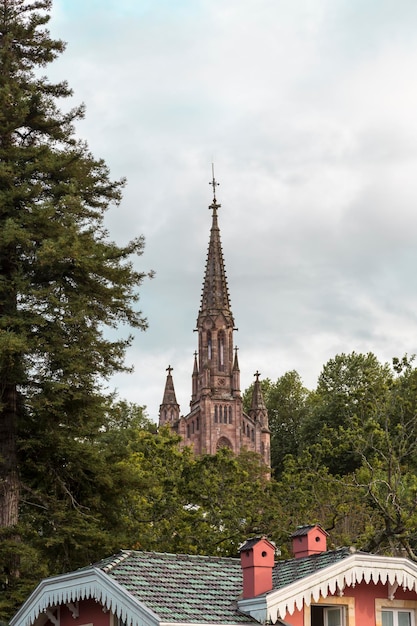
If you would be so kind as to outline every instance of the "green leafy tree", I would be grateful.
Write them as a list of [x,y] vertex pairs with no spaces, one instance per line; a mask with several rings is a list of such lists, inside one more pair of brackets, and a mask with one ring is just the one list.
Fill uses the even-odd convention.
[[187,502],[186,495],[181,492],[181,481],[184,468],[193,461],[189,449],[182,452],[178,445],[179,439],[166,428],[162,429],[158,433],[152,432],[153,427],[137,428],[133,422],[128,426],[109,430],[104,434],[99,444],[103,464],[109,468],[106,474],[106,482],[101,488],[101,497],[95,513],[100,517],[100,527],[106,534],[106,541],[101,548],[101,556],[123,548],[133,548],[151,550],[174,551],[184,515],[184,506]]
[[0,408],[0,525],[11,542],[10,554],[2,553],[3,584],[13,586],[23,574],[15,546],[21,535],[18,522],[30,519],[30,511],[44,511],[47,520],[52,507],[57,515],[48,523],[63,527],[68,521],[70,537],[74,531],[65,511],[76,511],[81,520],[90,506],[85,501],[99,488],[101,467],[92,444],[106,419],[108,404],[100,382],[115,372],[125,370],[124,353],[132,337],[110,339],[105,330],[123,324],[143,330],[147,322],[136,308],[138,289],[145,275],[133,268],[132,255],[142,254],[144,242],[141,236],[122,247],[110,241],[103,223],[105,211],[120,201],[123,181],[111,181],[105,162],[94,158],[85,144],[75,138],[73,123],[83,117],[83,106],[61,113],[57,102],[72,95],[66,83],[51,84],[39,71],[63,52],[64,44],[50,38],[46,27],[51,0],[0,0]]
[[394,369],[397,375],[390,392],[389,400],[380,412],[369,417],[366,421],[350,431],[350,442],[363,462],[355,474],[356,481],[376,515],[375,523],[367,529],[364,539],[366,549],[391,554],[406,554],[417,562],[417,481],[416,477],[417,459],[417,370],[412,367],[412,362],[405,357],[403,360],[394,359]]
[[326,440],[331,444],[328,448],[330,454],[321,460],[335,474],[350,473],[360,464],[360,459],[353,452],[351,444],[346,439],[345,430],[350,428],[353,423],[362,422],[381,411],[388,401],[393,378],[391,369],[388,364],[381,364],[373,353],[363,354],[353,352],[349,355],[341,354],[330,360],[324,366],[319,378],[317,387],[310,397],[310,410],[303,424],[301,436],[303,449],[307,449],[312,444]]
[[367,500],[365,491],[362,487],[358,488],[358,483],[352,475],[336,476],[321,462],[327,451],[322,449],[322,444],[316,444],[296,457],[290,455],[286,457],[283,470],[275,486],[276,496],[284,505],[285,514],[279,519],[279,527],[274,531],[282,548],[283,556],[291,557],[291,546],[289,538],[297,526],[312,523],[319,523],[330,535],[330,546],[337,547],[344,545],[362,546],[365,532],[376,522],[377,516]]
[[[309,398],[311,393],[304,386],[300,376],[296,371],[292,370],[284,374],[274,383],[270,379],[266,379],[261,382],[263,395],[268,412],[269,427],[271,432],[271,467],[275,477],[279,477],[283,469],[286,455],[296,455],[300,450],[303,427],[310,410]],[[244,392],[244,402],[245,410],[249,409],[253,386]]]
[[[267,468],[261,465],[259,456],[249,452],[236,456],[227,449],[222,449],[215,455],[193,456],[189,448],[180,451],[178,437],[172,434],[168,428],[162,428],[156,435],[144,430],[131,431],[126,448],[111,439],[103,448],[107,463],[111,468],[112,483],[109,487],[108,496],[102,500],[106,503],[102,516],[116,549],[121,546],[149,550],[206,554],[235,555],[239,544],[249,536],[259,533],[269,534],[280,506],[266,477]],[[124,433],[115,433],[115,438],[124,437]]]
[[273,521],[281,509],[279,501],[275,498],[271,483],[267,478],[267,469],[260,461],[259,455],[248,451],[236,456],[227,448],[222,448],[214,455],[206,455],[197,458],[186,474],[184,486],[187,490],[189,503],[193,505],[192,511],[194,515],[192,541],[196,552],[212,554],[230,555],[235,556],[239,545],[251,535],[267,534],[273,539],[271,534],[274,527]]

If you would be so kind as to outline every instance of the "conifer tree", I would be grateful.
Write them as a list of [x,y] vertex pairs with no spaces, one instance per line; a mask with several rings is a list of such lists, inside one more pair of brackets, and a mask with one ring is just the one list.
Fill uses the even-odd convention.
[[[50,508],[51,487],[74,508],[81,508],[86,481],[94,482],[94,467],[87,467],[83,447],[100,430],[105,414],[106,400],[101,381],[116,371],[124,371],[124,352],[132,337],[111,340],[105,330],[123,324],[143,330],[147,322],[135,306],[144,273],[135,271],[131,258],[143,251],[143,238],[139,237],[122,247],[110,241],[103,222],[106,209],[120,202],[123,181],[111,181],[106,163],[93,157],[86,144],[76,137],[73,124],[84,116],[83,105],[63,113],[58,102],[73,95],[66,82],[52,84],[40,72],[64,50],[63,42],[51,38],[47,29],[51,0],[0,0],[0,532],[16,544],[20,511],[30,502],[37,510]],[[18,562],[12,559],[2,567],[9,577],[18,574]]]

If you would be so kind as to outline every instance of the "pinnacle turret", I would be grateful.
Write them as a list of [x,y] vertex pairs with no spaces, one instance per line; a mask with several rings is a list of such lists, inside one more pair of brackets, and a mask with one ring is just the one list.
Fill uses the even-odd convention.
[[173,379],[171,373],[173,369],[170,365],[167,369],[168,374],[167,375],[164,393],[162,403],[160,406],[159,417],[159,425],[162,426],[168,422],[172,424],[179,418],[180,408],[179,404],[177,402]]
[[253,388],[251,406],[249,413],[253,420],[260,422],[262,426],[266,429],[268,429],[268,414],[263,395],[262,390],[261,383],[259,379],[260,375],[258,371],[254,374],[255,378],[255,382]]

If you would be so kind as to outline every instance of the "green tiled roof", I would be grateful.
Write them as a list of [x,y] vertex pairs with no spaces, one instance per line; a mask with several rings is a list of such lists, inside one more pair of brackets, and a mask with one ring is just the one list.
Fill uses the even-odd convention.
[[[243,587],[242,572],[239,558],[232,558],[133,551],[121,552],[94,565],[126,589],[130,594],[150,608],[162,621],[228,624],[251,624],[258,623],[250,617],[239,612],[236,601],[241,597]],[[307,557],[278,561],[273,569],[273,588],[279,589],[352,555],[348,547]]]
[[273,572],[273,585],[274,589],[279,589],[318,571],[331,565],[352,555],[350,548],[343,547],[332,551],[328,551],[306,557],[298,558],[294,558],[276,562]]
[[242,592],[242,573],[239,558],[228,558],[132,551],[124,551],[94,565],[100,569],[122,586],[136,598],[153,610],[162,621],[234,624],[252,624],[256,623],[253,619],[239,612],[237,608],[237,601]]

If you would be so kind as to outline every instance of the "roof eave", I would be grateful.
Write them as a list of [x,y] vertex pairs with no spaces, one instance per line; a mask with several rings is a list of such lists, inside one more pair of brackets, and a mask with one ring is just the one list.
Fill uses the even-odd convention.
[[176,621],[175,622],[167,621],[161,621],[159,626],[250,626],[249,622],[245,624],[241,622],[236,621],[236,622],[227,621],[223,621],[219,620],[218,622],[193,622],[189,621],[185,622],[184,621],[180,622]]
[[238,599],[238,607],[241,612],[248,615],[261,624],[265,624],[267,620],[267,606],[266,595],[262,594],[253,598]]
[[10,626],[32,626],[41,613],[52,607],[85,599],[93,599],[101,603],[106,609],[110,610],[124,621],[133,626],[159,626],[160,620],[156,614],[142,603],[131,595],[125,588],[99,569],[92,567],[91,568],[65,574],[43,580],[35,589],[10,622]]
[[[336,563],[315,572],[280,589],[273,590],[265,595],[266,610],[265,619],[274,623],[280,618],[284,618],[288,612],[291,616],[296,609],[301,610],[303,606],[318,601],[320,597],[325,598],[336,593],[353,584],[357,584],[363,581],[393,585],[395,582],[406,589],[417,591],[417,564],[405,558],[397,557],[384,557],[360,553],[356,553]],[[241,608],[241,600],[238,607]]]

